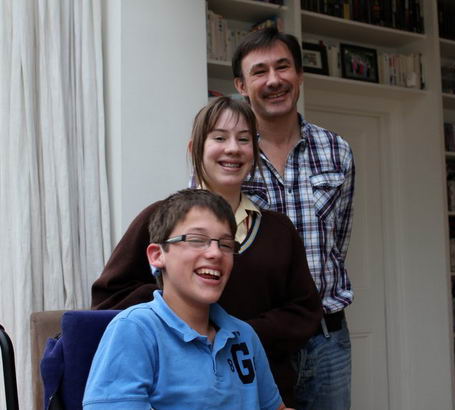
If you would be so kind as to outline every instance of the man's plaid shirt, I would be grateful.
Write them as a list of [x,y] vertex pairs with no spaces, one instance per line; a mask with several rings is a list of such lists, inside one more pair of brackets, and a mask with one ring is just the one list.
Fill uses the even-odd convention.
[[258,170],[253,178],[244,182],[242,189],[259,207],[285,213],[292,221],[304,241],[309,268],[320,293],[325,313],[334,313],[344,308],[352,302],[353,293],[345,267],[345,262],[352,224],[354,183],[355,171],[352,152],[347,142],[338,135],[305,121],[299,116],[302,137],[287,157],[283,178],[277,171],[264,154],[261,153],[263,178]]

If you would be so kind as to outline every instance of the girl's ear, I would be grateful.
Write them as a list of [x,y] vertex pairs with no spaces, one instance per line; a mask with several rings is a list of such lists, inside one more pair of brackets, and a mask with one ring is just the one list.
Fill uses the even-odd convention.
[[192,152],[193,145],[193,141],[191,138],[188,143],[188,153],[191,154]]
[[160,245],[155,243],[150,243],[146,251],[148,259],[150,265],[155,267],[158,268],[164,268],[165,261],[164,254],[164,253]]

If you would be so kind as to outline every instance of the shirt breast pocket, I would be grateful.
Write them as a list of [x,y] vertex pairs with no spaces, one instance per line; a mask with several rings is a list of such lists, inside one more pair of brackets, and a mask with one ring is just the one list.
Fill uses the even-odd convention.
[[341,193],[341,187],[344,182],[345,178],[343,173],[336,171],[328,171],[310,176],[310,181],[313,192],[314,204],[317,216],[324,221],[334,220],[336,205]]

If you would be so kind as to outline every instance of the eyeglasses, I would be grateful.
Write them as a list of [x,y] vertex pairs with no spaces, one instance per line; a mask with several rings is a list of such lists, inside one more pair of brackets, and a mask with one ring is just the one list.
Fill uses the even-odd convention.
[[163,243],[171,244],[181,242],[186,242],[191,248],[203,250],[210,247],[212,241],[217,242],[219,248],[223,253],[230,254],[234,254],[238,253],[240,245],[233,239],[214,239],[202,234],[186,234],[170,238]]

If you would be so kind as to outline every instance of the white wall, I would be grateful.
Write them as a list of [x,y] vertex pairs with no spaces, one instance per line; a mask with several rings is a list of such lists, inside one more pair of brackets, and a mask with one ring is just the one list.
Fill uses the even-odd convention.
[[103,4],[104,9],[104,40],[107,138],[108,144],[108,170],[112,211],[113,243],[117,242],[133,218],[142,208],[174,191],[187,186],[189,171],[186,158],[186,147],[194,115],[207,101],[207,70],[205,41],[205,0],[105,0]]

